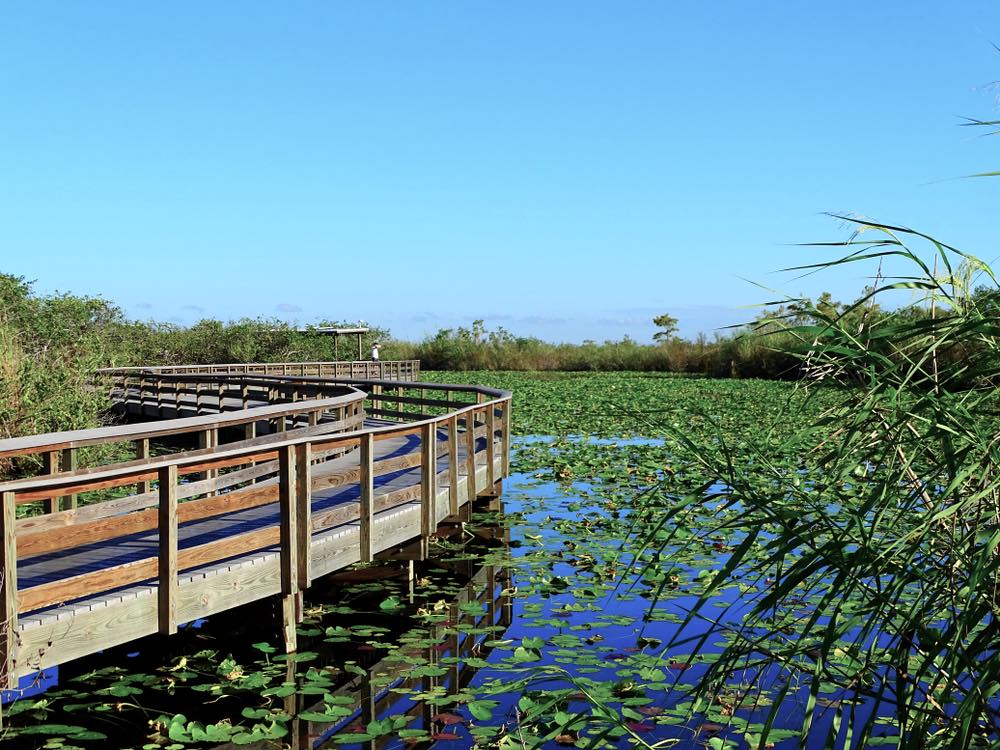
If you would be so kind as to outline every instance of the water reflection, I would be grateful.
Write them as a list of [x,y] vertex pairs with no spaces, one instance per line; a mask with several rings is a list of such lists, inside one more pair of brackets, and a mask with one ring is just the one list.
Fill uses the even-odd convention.
[[[393,734],[366,740],[368,726],[373,720],[405,718],[407,730],[426,730],[430,738],[446,732],[452,715],[437,712],[429,701],[413,699],[403,691],[416,691],[424,695],[432,694],[442,697],[456,694],[470,684],[478,669],[468,661],[486,659],[492,650],[485,642],[503,635],[512,622],[513,602],[506,592],[507,572],[493,565],[485,565],[472,572],[458,596],[446,604],[439,603],[436,608],[441,617],[420,633],[419,645],[407,645],[380,660],[360,658],[358,665],[363,672],[330,694],[336,698],[348,698],[350,714],[335,722],[322,722],[301,718],[302,714],[321,713],[331,703],[329,699],[316,700],[300,693],[304,684],[293,663],[289,664],[289,679],[298,683],[299,691],[286,698],[285,710],[294,717],[286,743],[297,749],[334,746],[328,740],[338,733],[358,733],[360,746],[372,750],[383,748],[391,741],[399,743],[399,737]],[[421,666],[406,670],[407,662]]]

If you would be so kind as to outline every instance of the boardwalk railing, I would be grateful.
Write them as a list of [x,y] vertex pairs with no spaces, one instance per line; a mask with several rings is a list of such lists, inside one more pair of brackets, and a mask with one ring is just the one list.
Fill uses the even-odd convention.
[[[116,425],[110,427],[34,435],[0,441],[0,458],[17,460],[27,456],[42,455],[42,475],[76,471],[79,449],[100,446],[111,448],[109,455],[120,461],[124,452],[131,449],[140,464],[150,457],[150,441],[196,434],[200,448],[211,448],[220,445],[220,435],[237,434],[250,441],[260,435],[309,426],[314,433],[355,431],[363,426],[365,393],[351,386],[326,383],[308,387],[276,385],[272,380],[202,376],[197,383],[187,381],[190,376],[134,376],[130,374],[114,380],[110,395],[117,410],[134,416],[155,417],[196,415],[153,423]],[[61,508],[57,498],[46,498],[41,512],[55,513]],[[77,496],[73,493],[62,500],[62,510],[76,508]],[[143,481],[144,491],[149,491],[149,483]]]
[[[391,381],[342,381],[305,377],[176,374],[132,371],[105,372],[122,407],[146,415],[184,412],[193,403],[200,416],[0,442],[0,455],[51,454],[104,441],[143,441],[143,454],[134,460],[82,470],[66,470],[0,484],[0,537],[0,622],[8,625],[0,645],[0,686],[13,686],[19,676],[155,632],[173,633],[180,624],[268,596],[282,595],[286,642],[293,650],[302,592],[314,578],[417,539],[424,555],[440,520],[458,515],[479,496],[495,494],[509,467],[510,393],[479,387]],[[224,445],[203,437],[201,449],[150,456],[147,441],[232,428],[248,430],[242,439]],[[60,498],[105,496],[116,492],[121,496],[58,510]],[[41,502],[48,514],[16,518],[16,507]],[[262,436],[250,433],[247,425],[275,424],[283,425]],[[382,417],[381,423],[360,428],[365,412]]]
[[382,379],[413,381],[418,379],[420,371],[420,360],[388,361],[354,361],[271,363],[229,363],[225,364],[114,368],[115,372],[131,371],[136,372],[157,372],[163,374],[251,374],[285,376],[291,375],[324,377],[337,379],[344,378]]

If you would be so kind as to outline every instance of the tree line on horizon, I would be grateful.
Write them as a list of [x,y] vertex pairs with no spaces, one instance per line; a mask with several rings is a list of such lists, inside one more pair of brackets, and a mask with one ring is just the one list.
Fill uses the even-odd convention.
[[[103,407],[102,396],[86,386],[96,369],[111,366],[276,361],[334,361],[334,343],[331,337],[300,330],[283,321],[263,318],[228,321],[205,319],[190,326],[128,319],[119,306],[103,298],[68,294],[38,295],[24,278],[0,273],[0,438],[29,433],[93,426]],[[863,326],[866,318],[897,315],[930,316],[933,311],[913,305],[890,313],[876,306],[840,303],[826,293],[815,300],[800,299],[771,307],[743,328],[687,340],[675,334],[677,321],[666,313],[653,319],[660,329],[652,343],[640,343],[626,336],[616,342],[550,343],[534,337],[516,336],[502,328],[490,330],[481,319],[468,327],[446,328],[418,342],[397,341],[385,328],[373,327],[363,338],[364,352],[377,339],[382,360],[419,359],[424,370],[473,370],[632,371],[662,372],[689,376],[794,380],[801,376],[801,356],[786,329],[816,323],[818,339],[823,337],[818,315],[841,318],[846,323]],[[1000,294],[983,288],[976,293],[994,309],[1000,309]],[[963,357],[972,353],[957,347],[939,353],[940,357]],[[351,359],[356,351],[352,344],[340,347],[340,359]],[[352,322],[330,321],[321,325],[357,325]]]

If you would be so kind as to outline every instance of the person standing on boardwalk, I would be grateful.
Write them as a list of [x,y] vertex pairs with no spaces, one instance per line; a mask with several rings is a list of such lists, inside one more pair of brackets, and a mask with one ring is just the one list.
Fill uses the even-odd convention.
[[379,362],[379,343],[376,341],[371,344],[371,361],[375,362]]

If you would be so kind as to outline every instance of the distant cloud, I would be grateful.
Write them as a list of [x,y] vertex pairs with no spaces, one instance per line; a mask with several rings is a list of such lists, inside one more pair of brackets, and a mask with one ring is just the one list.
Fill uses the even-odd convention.
[[562,325],[568,322],[566,318],[550,316],[534,315],[518,317],[516,321],[518,323],[530,325]]
[[408,321],[416,323],[423,323],[443,320],[441,316],[435,313],[429,312],[421,312],[408,317]]
[[280,303],[275,306],[275,310],[279,312],[290,313],[302,312],[303,308],[297,305],[289,303]]
[[190,304],[182,306],[181,310],[189,310],[201,314],[205,312],[205,308],[197,305]]
[[154,305],[148,302],[135,303],[134,308],[139,309],[146,310],[153,309]]
[[602,317],[597,319],[596,323],[600,325],[617,326],[652,325],[652,319],[653,315],[645,316],[624,315],[617,317]]

